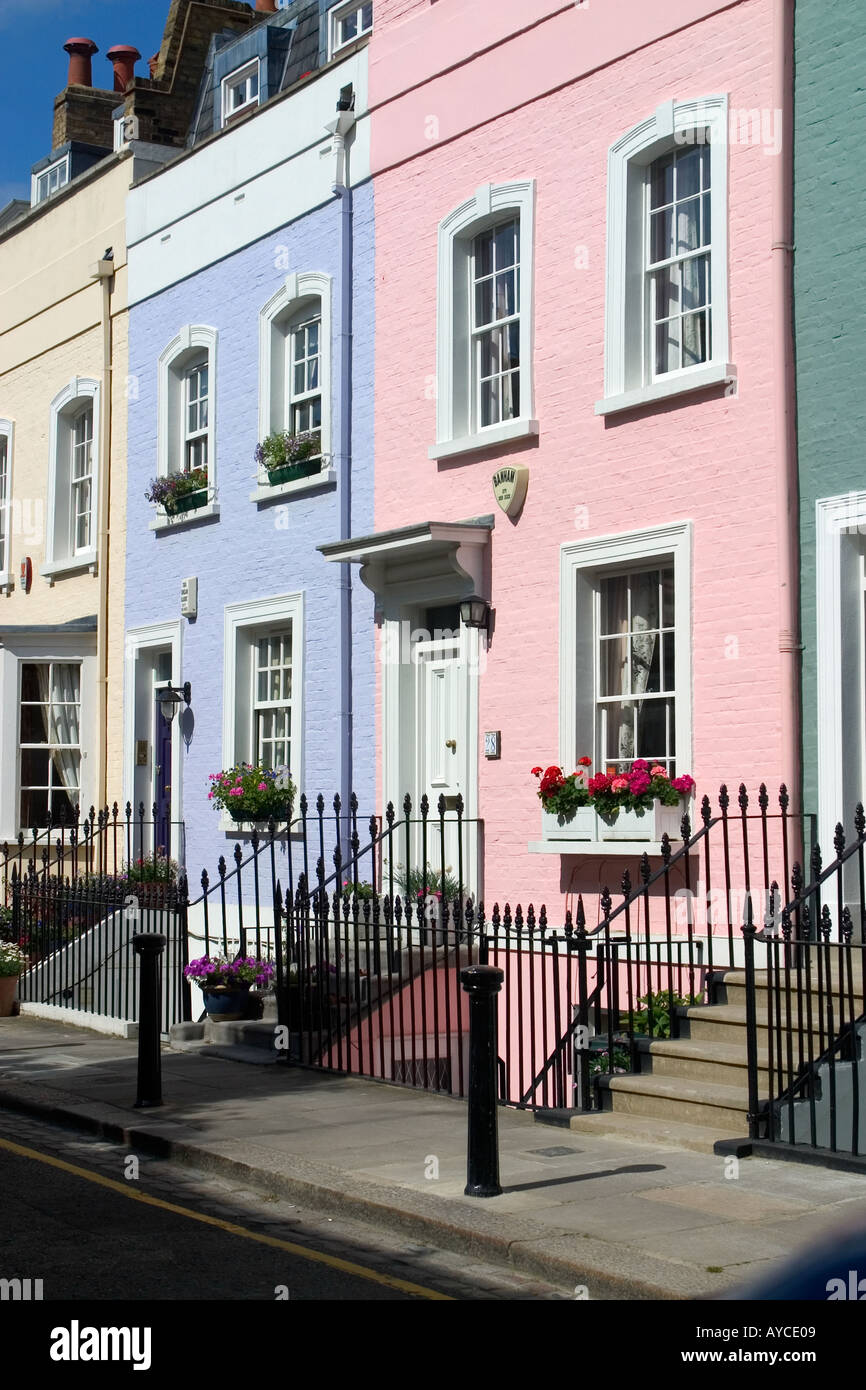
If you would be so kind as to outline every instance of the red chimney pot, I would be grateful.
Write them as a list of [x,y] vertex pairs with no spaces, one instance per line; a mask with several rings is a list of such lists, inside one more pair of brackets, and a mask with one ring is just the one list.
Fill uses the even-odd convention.
[[153,81],[155,77],[160,55],[158,50],[148,61],[150,77]]
[[118,92],[125,92],[134,77],[134,71],[135,63],[141,58],[141,54],[135,47],[127,45],[116,45],[107,51],[106,57],[114,65],[114,90]]
[[69,38],[64,45],[64,49],[69,55],[69,65],[67,85],[75,85],[92,86],[92,68],[91,64],[92,56],[99,51],[97,46],[91,39],[82,37]]
[[267,13],[271,14],[279,12],[275,0],[256,0],[255,7],[255,11],[259,13]]

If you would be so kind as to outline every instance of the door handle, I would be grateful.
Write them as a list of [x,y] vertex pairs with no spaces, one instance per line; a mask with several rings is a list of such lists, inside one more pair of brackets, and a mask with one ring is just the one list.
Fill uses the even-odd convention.
[[452,750],[452,751],[456,751],[457,744],[455,739],[450,739],[445,741],[445,747]]

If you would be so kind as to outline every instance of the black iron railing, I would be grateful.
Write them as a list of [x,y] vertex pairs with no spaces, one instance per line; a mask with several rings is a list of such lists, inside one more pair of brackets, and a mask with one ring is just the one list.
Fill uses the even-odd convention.
[[15,840],[0,845],[0,862],[4,899],[8,899],[12,869],[20,880],[27,876],[69,878],[117,877],[125,872],[140,877],[143,863],[146,872],[170,876],[172,860],[183,865],[185,854],[184,823],[162,819],[155,804],[148,819],[142,802],[135,811],[128,801],[123,811],[116,803],[99,811],[93,806],[85,815],[76,807],[74,819],[61,818],[42,827],[20,832]]

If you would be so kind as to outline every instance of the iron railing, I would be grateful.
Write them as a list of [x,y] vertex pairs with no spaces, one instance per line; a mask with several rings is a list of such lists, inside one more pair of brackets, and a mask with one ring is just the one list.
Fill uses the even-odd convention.
[[147,819],[143,802],[135,810],[128,801],[123,811],[116,802],[98,811],[92,806],[85,815],[76,807],[74,819],[63,817],[43,827],[20,832],[14,841],[0,844],[0,862],[4,899],[8,901],[12,869],[20,880],[27,876],[84,879],[105,876],[117,877],[131,870],[133,878],[141,861],[153,860],[164,865],[163,873],[168,875],[172,859],[183,863],[185,856],[184,823],[160,818],[156,804],[151,809],[151,816]]

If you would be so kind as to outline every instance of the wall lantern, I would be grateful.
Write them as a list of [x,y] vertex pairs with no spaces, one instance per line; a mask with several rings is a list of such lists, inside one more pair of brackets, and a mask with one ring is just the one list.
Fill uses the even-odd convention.
[[486,600],[475,595],[473,595],[460,601],[460,612],[461,622],[465,627],[489,631],[490,606]]
[[157,692],[157,698],[163,717],[170,725],[178,713],[182,700],[188,708],[191,701],[191,684],[187,681],[182,688],[166,687]]

